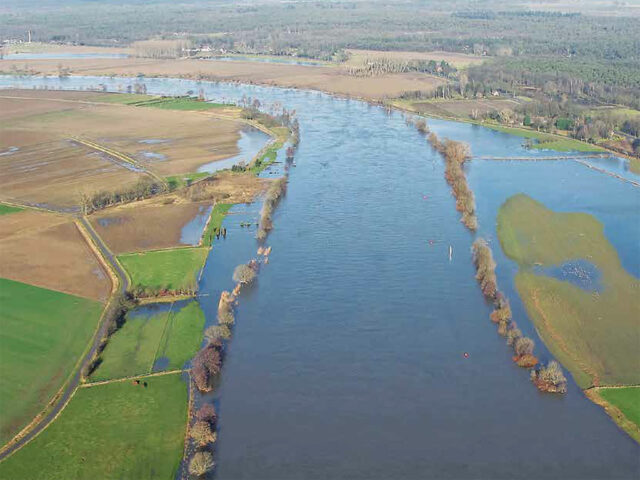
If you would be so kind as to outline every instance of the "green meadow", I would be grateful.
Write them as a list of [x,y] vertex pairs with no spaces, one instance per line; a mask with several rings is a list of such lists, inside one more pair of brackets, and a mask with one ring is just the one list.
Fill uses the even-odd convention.
[[165,376],[149,377],[141,380],[147,383],[146,387],[125,381],[78,389],[71,401],[59,417],[35,439],[0,464],[0,479],[78,480],[93,479],[160,479],[171,480],[175,478],[182,457],[184,436],[187,413],[187,387],[180,374],[170,374]]
[[150,373],[156,360],[165,359],[164,370],[179,369],[195,355],[201,345],[205,320],[204,314],[196,301],[191,301],[186,306],[167,305],[165,310],[158,312],[147,310],[143,313],[129,312],[124,325],[111,336],[101,356],[102,362],[91,377],[91,381],[97,381],[145,374]]
[[21,211],[24,209],[17,207],[0,203],[0,215],[4,215]]
[[640,427],[640,387],[636,386],[631,387],[617,388],[603,388],[598,390],[598,394],[607,401],[618,408],[625,416],[629,421],[633,422],[636,426]]
[[498,131],[530,139],[537,140],[537,142],[532,142],[530,147],[536,149],[545,149],[563,152],[575,151],[584,152],[602,152],[606,150],[601,147],[567,137],[567,138],[527,129],[514,128],[482,123],[481,125],[492,129]]
[[30,422],[32,418],[44,408],[70,375],[92,337],[104,306],[99,302],[14,281],[0,278],[0,370],[0,440],[3,444]]
[[[594,385],[640,384],[640,371],[637,367],[640,362],[640,330],[639,326],[640,306],[637,301],[640,282],[623,268],[615,249],[605,237],[602,224],[593,216],[582,213],[556,213],[526,195],[519,194],[508,199],[501,207],[498,216],[498,235],[505,254],[521,266],[514,281],[520,296],[542,339],[551,351],[571,373],[580,387],[585,388]],[[567,281],[560,280],[533,270],[535,264],[543,267],[558,266],[570,260],[586,260],[595,266],[600,274],[601,289],[597,291],[586,290]]]
[[197,248],[181,248],[166,250],[158,250],[139,253],[124,254],[117,257],[131,278],[133,288],[140,287],[154,291],[165,289],[170,290],[195,290],[197,286],[197,276],[204,263],[209,250],[205,248],[195,247]]

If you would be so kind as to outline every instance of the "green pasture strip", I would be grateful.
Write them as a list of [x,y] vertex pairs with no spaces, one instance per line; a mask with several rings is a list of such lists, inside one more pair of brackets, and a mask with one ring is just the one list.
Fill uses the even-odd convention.
[[211,212],[210,219],[205,230],[202,235],[202,244],[206,246],[212,246],[216,229],[220,229],[223,221],[233,204],[218,203],[214,206]]
[[602,388],[598,390],[598,394],[607,401],[619,409],[629,421],[640,427],[640,387],[636,386],[629,386],[631,387],[613,388]]
[[13,206],[0,203],[0,215],[5,215],[18,212],[24,210],[23,208]]

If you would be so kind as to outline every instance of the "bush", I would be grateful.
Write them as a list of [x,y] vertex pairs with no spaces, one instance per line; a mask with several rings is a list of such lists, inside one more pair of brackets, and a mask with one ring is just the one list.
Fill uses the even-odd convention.
[[535,344],[533,340],[527,337],[520,337],[515,340],[514,345],[514,351],[518,356],[531,355],[533,352]]
[[215,408],[212,404],[204,403],[198,410],[195,415],[196,419],[199,421],[204,421],[209,423],[212,427],[216,425],[217,419],[217,414]]
[[498,293],[495,271],[496,264],[493,259],[492,252],[486,241],[479,237],[472,245],[472,251],[473,261],[477,271],[476,277],[486,298],[496,301]]
[[199,451],[194,454],[189,463],[189,473],[195,476],[199,477],[203,476],[213,470],[215,465],[212,454],[206,451]]
[[233,280],[244,285],[252,283],[255,279],[257,275],[256,271],[247,264],[241,264],[235,268],[233,275]]
[[196,444],[201,447],[211,444],[215,442],[217,437],[216,433],[212,430],[211,425],[209,422],[201,420],[197,420],[190,430],[189,434]]
[[567,381],[562,371],[560,364],[556,361],[552,359],[546,367],[543,367],[538,370],[532,370],[531,375],[531,380],[535,383],[539,390],[554,393],[565,393],[567,389]]
[[515,345],[516,341],[522,337],[522,333],[518,327],[514,324],[516,323],[512,323],[510,329],[509,327],[506,333],[507,343],[507,344],[511,346]]
[[213,378],[220,373],[222,364],[221,343],[216,341],[211,341],[202,349],[198,352],[194,358],[193,363],[192,373],[194,381],[199,390],[203,392],[207,392],[211,391]]

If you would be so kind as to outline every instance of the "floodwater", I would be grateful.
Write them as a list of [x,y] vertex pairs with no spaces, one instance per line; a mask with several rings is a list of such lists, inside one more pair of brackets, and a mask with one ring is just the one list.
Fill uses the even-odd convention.
[[[587,400],[571,378],[566,396],[540,394],[528,379],[528,372],[513,365],[509,350],[488,319],[490,311],[475,282],[469,249],[474,237],[462,226],[445,178],[442,160],[415,129],[406,125],[402,115],[356,101],[343,100],[315,92],[170,79],[144,79],[150,93],[179,94],[202,87],[208,99],[258,97],[263,105],[276,101],[299,113],[301,140],[287,194],[274,215],[275,228],[266,242],[274,248],[268,265],[263,267],[256,285],[242,292],[233,339],[228,348],[220,389],[216,392],[220,423],[216,479],[298,479],[302,478],[435,479],[567,479],[638,478],[640,448],[608,418],[601,408]],[[493,241],[499,284],[509,297],[520,328],[537,341],[537,353],[545,361],[551,358],[526,316],[511,282],[518,266],[503,256],[496,239],[495,220],[499,206],[511,195],[522,191],[555,210],[588,212],[596,216],[619,253],[624,267],[636,276],[640,270],[640,189],[570,160],[542,162],[499,162],[475,159],[468,166],[469,182],[476,195],[481,233]],[[258,218],[259,204],[235,206],[225,221],[228,237],[216,243],[206,264],[200,287],[207,322],[213,322],[220,290],[232,288],[232,268],[256,255],[255,229],[240,228],[241,222]],[[475,156],[558,156],[553,152],[527,151],[521,138],[466,124],[433,120],[428,123],[439,136],[468,141]],[[82,88],[103,83],[110,89],[134,80],[118,78],[22,79],[0,76],[0,86]]]
[[266,144],[270,140],[270,136],[260,130],[250,126],[246,126],[240,130],[240,137],[237,142],[237,146],[239,150],[238,154],[225,159],[211,162],[201,166],[197,171],[202,172],[213,173],[220,170],[229,169],[233,166],[242,163],[249,164],[258,153]]
[[205,207],[204,205],[199,207],[198,211],[195,217],[192,219],[182,228],[180,242],[182,244],[196,246],[200,243],[201,238],[208,219],[213,208],[212,206]]

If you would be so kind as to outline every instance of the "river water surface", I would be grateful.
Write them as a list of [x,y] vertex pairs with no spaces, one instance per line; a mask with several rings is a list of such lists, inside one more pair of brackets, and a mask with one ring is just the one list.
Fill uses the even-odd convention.
[[[301,127],[301,140],[286,197],[274,215],[275,228],[267,240],[274,250],[256,285],[243,292],[217,398],[220,420],[217,479],[286,479],[315,478],[409,479],[544,478],[571,479],[638,478],[640,448],[571,382],[565,396],[539,394],[528,378],[528,372],[512,364],[509,350],[488,319],[490,311],[475,282],[469,249],[474,237],[459,223],[441,159],[414,128],[407,126],[402,115],[355,101],[344,100],[313,92],[168,79],[145,79],[149,93],[176,94],[203,88],[208,98],[219,100],[250,96],[296,109]],[[542,162],[499,162],[471,160],[468,175],[477,200],[481,233],[493,240],[499,282],[511,300],[519,327],[535,339],[543,361],[550,359],[513,290],[512,279],[517,266],[504,257],[496,241],[495,220],[498,208],[512,193],[525,192],[554,210],[589,212],[601,220],[627,271],[639,275],[640,189],[569,160]],[[249,260],[256,250],[255,232],[238,226],[245,218],[258,218],[259,205],[236,206],[225,221],[229,236],[214,247],[202,277],[201,291],[211,295],[200,300],[209,322],[213,321],[220,290],[230,288],[233,266]],[[521,138],[465,124],[433,120],[428,123],[439,136],[468,141],[475,156],[558,156],[553,152],[526,151]],[[135,79],[85,78],[54,79],[0,77],[0,86],[84,88],[101,84],[112,90]]]

